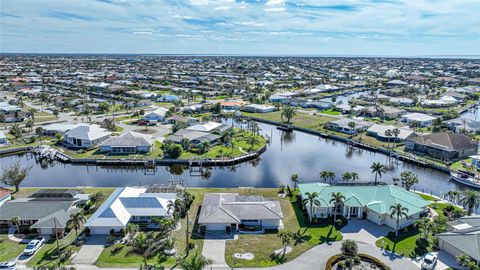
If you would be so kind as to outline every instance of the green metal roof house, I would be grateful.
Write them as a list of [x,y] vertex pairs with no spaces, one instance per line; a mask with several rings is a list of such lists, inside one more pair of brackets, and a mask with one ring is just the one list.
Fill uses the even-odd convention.
[[[299,184],[300,193],[303,200],[306,192],[317,192],[319,195],[318,199],[320,206],[313,206],[313,213],[310,213],[310,206],[306,207],[307,213],[311,216],[317,218],[323,218],[334,214],[341,215],[349,219],[354,217],[360,219],[365,218],[379,225],[386,225],[394,229],[396,226],[396,219],[390,217],[390,206],[400,203],[404,207],[408,208],[408,217],[400,219],[399,226],[401,228],[411,225],[423,213],[427,211],[428,202],[416,194],[394,185],[373,185],[369,183],[343,183],[331,185],[323,183],[313,183]],[[335,205],[331,203],[332,193],[340,192],[345,198],[342,204]]]

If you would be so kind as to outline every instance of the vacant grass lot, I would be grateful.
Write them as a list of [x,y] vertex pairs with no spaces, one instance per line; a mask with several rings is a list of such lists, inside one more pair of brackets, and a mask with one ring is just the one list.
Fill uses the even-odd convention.
[[[306,219],[304,213],[296,203],[291,202],[289,198],[278,198],[276,189],[265,190],[263,191],[255,189],[252,193],[259,194],[276,200],[280,200],[284,219],[284,229],[293,232],[303,232],[303,242],[299,243],[292,243],[293,250],[285,256],[285,260],[291,260],[299,256],[309,249],[317,245],[327,242],[338,241],[342,239],[341,233],[333,226],[329,224],[318,224],[310,225]],[[279,264],[280,262],[269,257],[274,251],[282,248],[282,244],[275,231],[261,235],[240,235],[238,240],[233,240],[227,241],[225,258],[229,266],[234,267],[264,267]],[[256,256],[253,260],[246,260],[234,259],[233,253],[245,253],[250,252]]]
[[[313,115],[301,112],[297,112],[296,116],[293,120],[293,125],[305,128],[322,131],[322,127],[321,125],[329,121],[335,120],[336,118],[330,116],[320,115],[321,114]],[[262,113],[252,113],[242,112],[245,116],[261,118],[262,119],[273,121],[281,122],[281,111],[274,111],[276,112]]]

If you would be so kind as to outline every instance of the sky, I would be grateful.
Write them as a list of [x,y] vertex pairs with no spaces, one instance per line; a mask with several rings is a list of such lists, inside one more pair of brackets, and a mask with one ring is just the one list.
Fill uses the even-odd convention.
[[0,0],[0,53],[128,53],[151,54],[230,54],[253,55],[364,55],[407,56],[449,55],[480,55],[480,0],[415,0],[405,1],[383,0],[356,0],[342,1],[304,0]]

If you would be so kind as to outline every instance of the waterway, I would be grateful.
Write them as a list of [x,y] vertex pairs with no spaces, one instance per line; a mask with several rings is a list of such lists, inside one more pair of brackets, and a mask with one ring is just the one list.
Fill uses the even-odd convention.
[[271,142],[266,151],[259,160],[229,167],[213,168],[202,175],[195,171],[191,172],[188,168],[158,166],[155,172],[148,172],[140,168],[136,169],[88,166],[79,166],[58,163],[51,165],[42,166],[28,155],[0,158],[0,166],[4,167],[20,158],[21,164],[33,166],[31,172],[21,186],[62,187],[91,186],[106,187],[119,187],[129,185],[162,184],[168,183],[170,179],[182,179],[187,187],[278,187],[284,184],[289,184],[291,174],[298,174],[301,182],[309,182],[320,181],[319,172],[325,170],[334,171],[339,181],[343,172],[358,172],[361,181],[373,181],[374,178],[369,167],[374,162],[381,162],[387,166],[387,172],[381,177],[381,181],[392,183],[392,177],[398,177],[403,170],[411,170],[419,176],[420,181],[416,186],[417,190],[440,194],[449,190],[456,190],[464,188],[449,180],[448,174],[431,169],[416,166],[389,158],[385,155],[351,147],[341,142],[325,139],[300,132],[284,133],[272,125],[260,124],[261,133],[271,137]]

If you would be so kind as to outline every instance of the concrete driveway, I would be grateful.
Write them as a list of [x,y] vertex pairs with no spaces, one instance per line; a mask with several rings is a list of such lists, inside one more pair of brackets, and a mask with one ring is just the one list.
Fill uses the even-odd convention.
[[209,269],[224,269],[229,267],[226,263],[225,258],[226,239],[204,239],[203,249],[202,251],[202,255],[214,261],[214,263],[207,268]]
[[83,245],[72,261],[72,264],[77,265],[75,264],[82,265],[89,265],[94,264],[97,259],[103,250],[104,249],[104,245],[108,236],[106,235],[93,235],[88,237]]
[[[438,255],[437,256],[438,260],[436,265],[435,270],[456,269],[460,269],[459,265],[457,264],[456,259],[455,257],[443,251],[438,251],[440,252],[433,252]],[[416,258],[413,262],[420,268],[424,256]]]
[[351,219],[353,220],[349,220],[347,226],[341,229],[343,235],[343,239],[350,239],[359,242],[367,243],[375,246],[375,242],[382,237],[387,235],[391,229],[385,226],[380,226],[370,221],[366,220],[355,220]]

